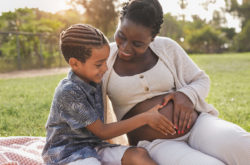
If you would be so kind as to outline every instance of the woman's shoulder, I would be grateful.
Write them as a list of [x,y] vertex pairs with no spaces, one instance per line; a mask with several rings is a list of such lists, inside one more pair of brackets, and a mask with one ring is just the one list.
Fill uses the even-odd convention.
[[151,44],[150,43],[150,48],[159,56],[164,57],[168,57],[168,59],[170,59],[174,60],[176,55],[176,52],[180,52],[178,51],[182,50],[181,46],[175,41],[173,39],[166,37],[157,36]]
[[155,38],[153,42],[152,41],[152,46],[154,46],[162,49],[163,47],[161,46],[164,46],[164,48],[168,48],[166,49],[178,47],[179,45],[177,42],[170,38],[168,37],[158,36],[156,37]]
[[116,42],[112,42],[109,44],[110,48],[110,54],[113,52],[117,51],[118,47],[117,49],[117,45]]

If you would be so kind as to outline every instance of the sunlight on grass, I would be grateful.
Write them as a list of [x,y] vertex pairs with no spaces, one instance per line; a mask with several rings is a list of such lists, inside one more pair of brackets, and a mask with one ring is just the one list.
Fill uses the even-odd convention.
[[211,82],[210,92],[208,97],[207,102],[214,105],[218,109],[220,113],[220,117],[226,120],[231,121],[238,124],[242,127],[250,131],[250,53],[245,53],[243,54],[219,55],[210,55],[198,56],[194,55],[190,57],[210,76]]
[[0,80],[0,117],[0,136],[15,136],[19,135],[20,136],[24,135],[31,136],[45,136],[45,129],[44,131],[46,120],[48,115],[51,102],[53,95],[54,90],[58,83],[65,75],[57,75],[55,76],[50,76],[30,78],[10,79],[4,80]]

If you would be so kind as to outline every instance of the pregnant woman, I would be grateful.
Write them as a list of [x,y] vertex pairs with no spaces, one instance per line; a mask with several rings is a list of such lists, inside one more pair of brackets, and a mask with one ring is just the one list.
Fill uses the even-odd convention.
[[166,116],[169,120],[173,122],[176,128],[176,134],[172,134],[164,135],[146,126],[128,133],[128,137],[129,143],[135,145],[146,148],[154,159],[161,165],[168,164],[174,165],[185,164],[189,165],[198,164],[203,165],[207,164],[214,165],[223,164],[236,165],[244,165],[250,163],[250,134],[240,127],[234,124],[218,118],[218,111],[212,106],[206,103],[205,100],[209,90],[209,78],[188,56],[182,48],[175,42],[169,38],[156,36],[159,32],[163,17],[162,8],[157,0],[132,0],[125,4],[122,10],[119,24],[115,34],[115,43],[111,44],[110,56],[107,62],[109,69],[106,73],[103,83],[103,88],[104,94],[107,94],[112,103],[113,109],[118,120],[126,119],[143,112],[153,106],[159,103],[166,105],[158,111]]

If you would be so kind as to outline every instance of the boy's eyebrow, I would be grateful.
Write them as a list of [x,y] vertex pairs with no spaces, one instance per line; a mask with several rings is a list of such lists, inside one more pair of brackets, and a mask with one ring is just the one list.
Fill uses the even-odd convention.
[[96,63],[103,62],[107,60],[106,58],[104,59],[103,59],[96,61]]

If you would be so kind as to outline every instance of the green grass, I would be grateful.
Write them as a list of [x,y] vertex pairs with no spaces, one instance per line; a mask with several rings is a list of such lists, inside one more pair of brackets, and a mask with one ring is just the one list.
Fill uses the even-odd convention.
[[[43,60],[43,64],[41,67],[40,59],[35,58],[35,57],[27,59],[20,59],[20,66],[22,70],[37,69],[42,68],[40,67],[46,68],[61,67],[68,66],[68,64],[61,58],[63,58],[62,55],[58,55],[50,58],[44,58]],[[0,73],[8,72],[13,71],[19,70],[18,69],[18,61],[15,59],[9,59],[1,58],[0,56]]]
[[[44,127],[47,119],[51,102],[53,96],[54,90],[58,83],[67,74],[61,75],[30,78],[8,79],[0,79],[0,136],[45,136],[45,131]],[[211,78],[211,84],[210,93],[207,99],[207,102],[214,105],[219,111],[221,118],[238,124],[249,132],[250,130],[250,53],[246,53],[242,54],[212,55],[191,55],[191,57]]]
[[0,80],[0,136],[45,136],[45,129],[44,131],[46,120],[48,115],[51,102],[53,95],[54,90],[58,83],[65,75],[57,75],[55,76],[50,76],[30,78],[8,79],[4,80]]
[[218,109],[220,113],[220,117],[226,120],[236,123],[250,132],[250,53],[242,53],[240,54],[214,55],[192,55],[191,58],[198,64],[201,69],[205,70],[208,75],[210,76],[211,82],[210,92],[208,97],[207,102],[214,105]]

